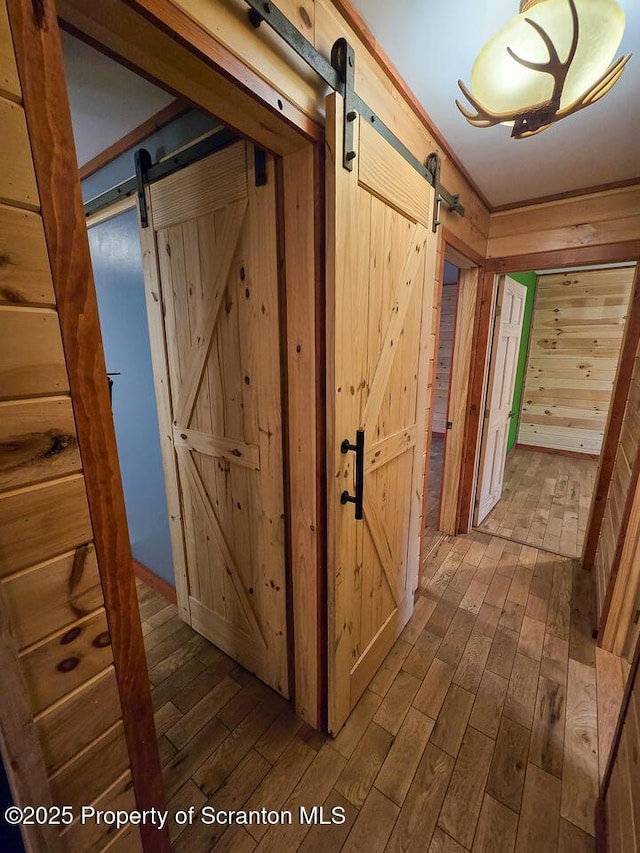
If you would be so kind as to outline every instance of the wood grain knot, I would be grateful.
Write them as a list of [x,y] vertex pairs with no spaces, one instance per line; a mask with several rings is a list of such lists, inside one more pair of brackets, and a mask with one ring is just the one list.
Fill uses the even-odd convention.
[[[27,299],[16,289],[8,286],[0,287],[0,301],[12,304],[27,304]],[[8,262],[8,258],[5,256],[0,256],[0,270]]]
[[60,645],[65,645],[70,643],[77,639],[82,632],[82,627],[76,626],[65,633],[60,640]]
[[299,8],[299,13],[301,20],[303,24],[306,28],[311,29],[312,27],[312,21],[310,17],[308,12],[305,7],[301,5]]
[[93,641],[92,645],[97,648],[102,648],[106,647],[110,645],[110,636],[108,631],[104,631],[97,635]]

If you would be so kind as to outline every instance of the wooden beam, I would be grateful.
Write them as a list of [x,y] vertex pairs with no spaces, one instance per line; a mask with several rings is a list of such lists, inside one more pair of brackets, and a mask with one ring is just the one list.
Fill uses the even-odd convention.
[[322,128],[273,86],[255,73],[240,59],[168,0],[103,0],[98,4],[87,4],[79,0],[57,0],[57,8],[67,30],[152,82],[184,99],[277,154],[285,155],[303,147],[308,139],[317,141],[323,138]]
[[[107,385],[95,291],[75,153],[58,24],[53,3],[33,4],[28,0],[9,0],[8,8],[22,90],[28,130],[40,196],[42,214],[70,384],[100,574],[102,582],[137,805],[141,809],[164,808],[164,793],[136,592],[114,430]],[[169,831],[142,825],[141,836],[146,851],[170,851]]]
[[618,364],[616,377],[612,394],[600,458],[600,463],[594,490],[583,550],[583,566],[585,570],[593,571],[598,542],[601,532],[607,497],[614,467],[636,356],[640,342],[640,267],[637,266],[630,300]]
[[485,271],[494,273],[501,272],[508,273],[512,272],[538,270],[582,265],[616,263],[626,261],[634,261],[640,257],[640,240],[632,240],[627,242],[603,244],[596,246],[587,246],[573,247],[541,252],[536,252],[496,258],[488,258],[485,262]]
[[485,263],[485,258],[463,241],[446,226],[441,225],[441,237],[444,243],[444,256],[446,260],[462,269],[469,269],[475,266],[483,266]]

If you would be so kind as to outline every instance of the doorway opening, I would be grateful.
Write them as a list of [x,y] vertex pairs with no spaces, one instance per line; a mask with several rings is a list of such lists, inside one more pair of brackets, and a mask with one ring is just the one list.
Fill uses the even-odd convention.
[[433,331],[435,343],[432,380],[428,462],[425,471],[420,587],[424,587],[432,563],[444,549],[450,547],[449,538],[461,531],[460,520],[465,446],[475,321],[480,281],[480,261],[470,250],[446,232],[437,286],[439,301],[436,312],[438,325]]
[[486,533],[572,558],[581,557],[616,374],[635,269],[633,265],[620,265],[531,271],[498,276],[495,288],[495,307],[489,369],[485,389],[484,415],[473,526]]
[[[289,545],[285,471],[286,446],[283,388],[283,297],[280,273],[282,181],[273,155],[222,125],[217,119],[188,105],[67,33],[64,37],[69,92],[86,209],[97,210],[87,221],[134,567],[147,583],[141,608],[150,682],[155,689],[180,672],[197,677],[183,711],[218,688],[221,709],[244,687],[251,672],[288,700],[293,694]],[[151,181],[145,189],[147,228],[138,217],[139,195],[128,186],[136,174],[135,152],[143,147],[149,151]],[[208,723],[204,713],[195,727],[189,722],[190,736]],[[123,110],[104,110],[110,99]],[[149,583],[164,597],[150,596]],[[185,736],[175,720],[177,741]]]
[[445,535],[441,528],[441,513],[446,435],[449,422],[449,408],[459,288],[460,268],[445,259],[439,313],[439,325],[436,331],[437,349],[435,360],[435,372],[432,405],[431,440],[429,458],[427,500],[425,520],[423,555],[427,557],[434,550]]

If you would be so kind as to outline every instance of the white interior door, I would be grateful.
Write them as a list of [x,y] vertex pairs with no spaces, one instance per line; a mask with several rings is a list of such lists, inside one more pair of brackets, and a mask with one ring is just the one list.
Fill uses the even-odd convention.
[[508,276],[502,276],[499,285],[492,348],[489,382],[480,460],[476,524],[480,523],[501,498],[506,457],[506,450],[519,351],[527,289]]

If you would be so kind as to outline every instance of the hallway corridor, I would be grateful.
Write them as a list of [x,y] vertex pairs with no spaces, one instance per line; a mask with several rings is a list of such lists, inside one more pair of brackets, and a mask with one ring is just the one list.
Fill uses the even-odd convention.
[[320,735],[297,718],[286,702],[179,621],[175,609],[146,587],[139,587],[160,746],[170,810],[208,803],[217,808],[297,809],[299,805],[343,806],[347,820],[340,826],[233,826],[170,826],[176,851],[261,851],[433,853],[586,853],[594,850],[593,809],[621,698],[625,671],[617,658],[597,653],[591,635],[589,578],[575,561],[477,532],[442,542],[428,561],[414,615],[336,739]]
[[507,458],[504,474],[503,496],[478,527],[482,531],[575,558],[581,557],[598,466],[598,459],[586,455],[582,458],[516,447]]

